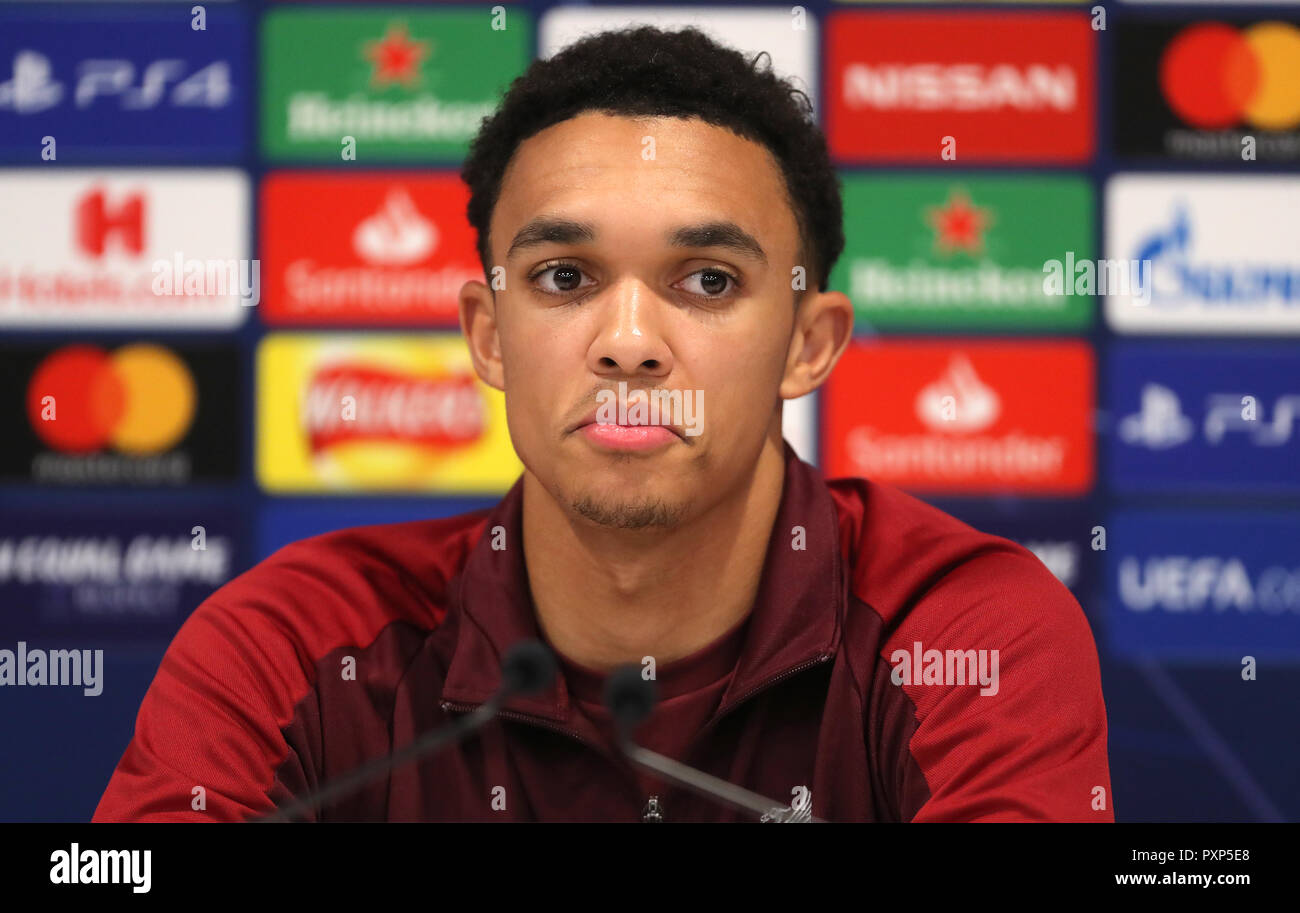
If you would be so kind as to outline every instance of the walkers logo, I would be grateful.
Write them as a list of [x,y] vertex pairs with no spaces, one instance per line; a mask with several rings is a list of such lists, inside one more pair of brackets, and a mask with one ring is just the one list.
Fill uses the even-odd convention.
[[[255,303],[260,291],[244,299],[245,271],[229,267],[248,264],[248,183],[243,173],[235,170],[52,170],[20,169],[0,172],[0,212],[22,215],[0,220],[0,326],[85,328],[138,327],[231,328],[242,322],[247,312],[244,301]],[[219,283],[193,285],[187,278],[166,289],[160,282],[160,263],[170,271],[178,259],[189,265],[216,264]]]
[[258,357],[258,408],[257,463],[260,483],[270,491],[351,490],[411,490],[456,492],[504,492],[523,471],[511,444],[505,418],[504,397],[476,379],[465,343],[458,334],[418,336],[311,336],[273,335],[262,341]]
[[372,174],[356,176],[280,173],[268,177],[262,187],[262,240],[271,285],[263,313],[269,324],[306,323],[413,323],[454,326],[458,323],[458,292],[466,281],[485,279],[476,253],[473,233],[465,217],[468,193],[456,175]]
[[203,504],[180,510],[119,510],[100,507],[7,509],[0,525],[0,601],[10,609],[0,615],[0,640],[68,642],[72,640],[167,643],[191,611],[217,588],[249,566],[248,529],[243,519],[222,504]]
[[492,113],[509,82],[525,68],[531,52],[532,26],[526,12],[513,7],[494,15],[489,11],[424,11],[414,8],[399,12],[350,9],[274,9],[264,17],[262,36],[262,136],[267,156],[341,160],[460,160],[483,117]]
[[1120,491],[1288,492],[1300,490],[1300,355],[1292,347],[1211,345],[1182,346],[1120,343],[1111,350],[1109,372],[1116,425],[1110,440],[1110,466],[1113,485]]
[[1148,277],[1144,284],[1149,300],[1123,294],[1107,295],[1106,312],[1111,328],[1124,333],[1300,333],[1300,191],[1300,177],[1161,175],[1122,175],[1112,178],[1107,187],[1107,256],[1150,262]]
[[1120,512],[1110,518],[1107,557],[1108,603],[1106,630],[1112,649],[1121,657],[1228,662],[1253,678],[1254,664],[1242,658],[1295,660],[1300,654],[1300,520],[1293,513],[1172,510]]
[[888,12],[832,13],[826,35],[827,137],[833,156],[849,162],[914,161],[1082,163],[1090,158],[1094,150],[1095,35],[1085,14],[1073,12]]
[[103,158],[236,160],[246,152],[248,89],[242,78],[249,70],[246,17],[238,5],[208,7],[202,14],[202,30],[192,30],[196,17],[177,11],[114,4],[114,8],[81,9],[73,23],[60,10],[17,8],[0,11],[0,158],[15,161],[84,161]]
[[0,477],[51,484],[182,485],[195,481],[233,479],[239,462],[236,417],[238,365],[231,348],[168,346],[145,342],[111,348],[77,343],[54,347],[9,347],[0,352],[0,402],[11,423],[4,431],[8,445],[0,450]]
[[1089,490],[1093,477],[1092,433],[1093,371],[1091,350],[1083,342],[855,342],[829,380],[824,400],[826,476],[858,476],[926,492],[1080,494]]
[[1121,22],[1116,33],[1118,70],[1114,83],[1117,151],[1122,155],[1214,162],[1300,162],[1300,20],[1278,18],[1253,24],[1213,22]]
[[1022,176],[1015,178],[969,176],[945,178],[911,176],[861,177],[849,175],[842,181],[847,219],[845,253],[831,278],[834,287],[847,289],[860,321],[878,329],[909,327],[926,328],[1084,329],[1090,324],[1093,306],[1087,295],[1049,295],[1044,289],[1043,264],[1072,252],[1080,259],[1092,257],[1093,218],[1091,192],[1086,182],[1078,178]]

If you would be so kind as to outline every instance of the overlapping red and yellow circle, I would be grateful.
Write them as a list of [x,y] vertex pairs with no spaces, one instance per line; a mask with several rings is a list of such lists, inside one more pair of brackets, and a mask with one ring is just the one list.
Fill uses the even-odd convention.
[[1199,23],[1182,30],[1167,46],[1160,62],[1160,84],[1164,96],[1173,111],[1188,124],[1204,129],[1223,129],[1246,123],[1263,129],[1284,130],[1300,125],[1300,29],[1290,23],[1270,21],[1243,28],[1216,22]]
[[129,344],[110,352],[95,346],[79,344],[63,347],[50,354],[38,366],[29,383],[27,400],[29,419],[38,436],[47,446],[66,453],[92,453],[109,447],[129,455],[147,455],[171,449],[185,436],[194,418],[197,397],[194,380],[187,366],[175,353],[154,343]]

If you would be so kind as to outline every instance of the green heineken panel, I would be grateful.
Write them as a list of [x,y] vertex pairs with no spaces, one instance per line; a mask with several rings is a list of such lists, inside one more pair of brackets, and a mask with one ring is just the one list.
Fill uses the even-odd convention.
[[1082,177],[1017,174],[1013,176],[895,174],[887,176],[843,176],[846,247],[831,276],[832,288],[846,292],[854,302],[857,333],[875,330],[1083,330],[1089,327],[1094,313],[1093,289],[1066,277],[1065,270],[1094,257],[1093,198],[1089,184]]
[[[533,22],[525,10],[510,6],[494,15],[490,6],[479,10],[428,11],[418,7],[346,8],[338,10],[315,7],[307,9],[272,9],[263,19],[261,51],[262,82],[261,129],[263,152],[271,158],[344,161],[461,160],[483,117],[491,114],[510,83],[531,60]],[[349,153],[347,137],[353,138],[355,149]]]

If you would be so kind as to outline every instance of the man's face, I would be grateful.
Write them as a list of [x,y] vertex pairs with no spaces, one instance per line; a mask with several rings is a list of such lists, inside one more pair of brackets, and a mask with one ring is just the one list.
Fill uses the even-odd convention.
[[[670,526],[699,515],[747,482],[766,436],[775,428],[794,319],[793,268],[799,265],[799,231],[777,163],[763,146],[696,119],[619,117],[586,112],[547,129],[521,144],[506,173],[490,227],[493,264],[503,267],[505,288],[496,292],[494,309],[501,377],[484,379],[504,390],[511,438],[523,463],[566,510],[612,528]],[[612,427],[599,419],[618,421],[620,381],[632,390],[680,393],[681,410],[661,409],[658,421],[677,428]],[[613,405],[593,422],[593,413],[607,401]]]

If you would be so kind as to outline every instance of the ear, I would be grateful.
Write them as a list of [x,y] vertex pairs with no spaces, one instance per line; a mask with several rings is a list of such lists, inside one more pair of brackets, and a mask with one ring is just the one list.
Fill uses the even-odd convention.
[[460,325],[469,350],[476,374],[486,384],[500,391],[504,391],[504,374],[495,312],[496,301],[492,292],[485,283],[475,280],[464,283],[459,293],[459,315]]
[[785,371],[779,391],[782,399],[795,399],[813,391],[823,384],[847,347],[852,335],[854,313],[850,299],[840,291],[807,292],[797,307]]

